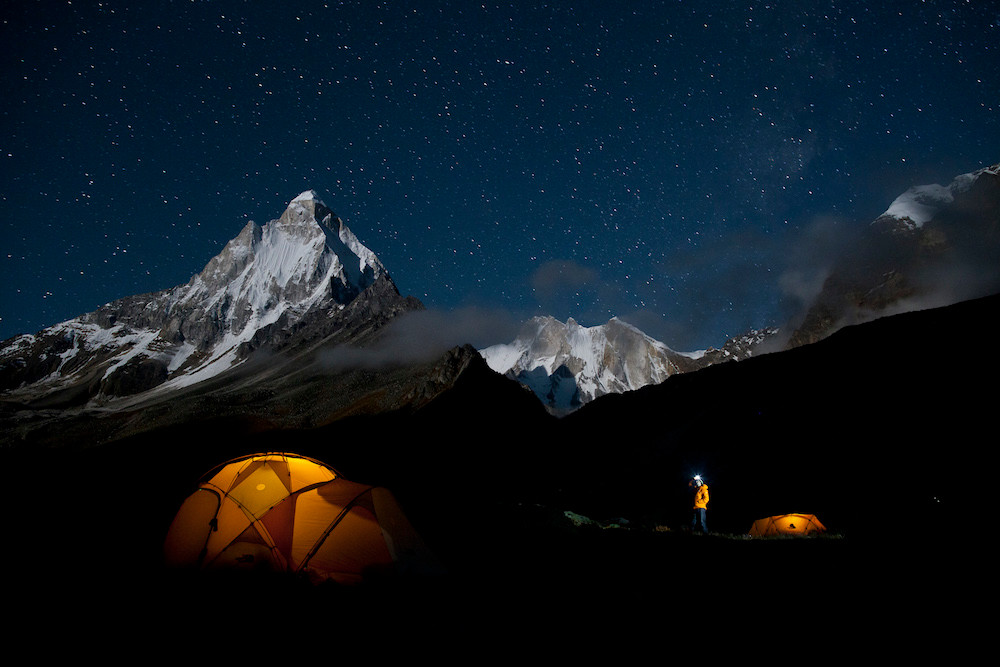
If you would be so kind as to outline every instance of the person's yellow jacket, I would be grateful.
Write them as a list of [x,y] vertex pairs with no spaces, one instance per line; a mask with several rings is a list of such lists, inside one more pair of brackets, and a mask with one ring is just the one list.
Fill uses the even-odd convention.
[[694,508],[697,509],[707,509],[707,505],[709,501],[709,493],[707,484],[702,484],[698,489],[695,495]]

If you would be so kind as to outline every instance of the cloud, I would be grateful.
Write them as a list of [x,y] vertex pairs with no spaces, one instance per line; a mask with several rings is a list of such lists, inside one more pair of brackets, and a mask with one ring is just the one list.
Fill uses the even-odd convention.
[[513,340],[522,322],[506,311],[469,307],[453,310],[424,310],[405,313],[389,324],[375,343],[364,347],[341,346],[321,353],[320,362],[332,371],[353,368],[374,368],[395,366],[432,361],[454,347],[468,344],[478,349],[499,342]]
[[869,229],[850,224],[844,220],[833,216],[817,216],[782,248],[784,266],[778,278],[778,284],[789,312],[801,311],[810,307],[822,290],[827,279],[836,268],[837,272],[863,270],[870,262],[869,256],[885,254],[886,250],[874,247],[874,242],[870,237]]
[[826,279],[832,270],[859,236],[840,220],[833,217],[821,216],[813,219],[783,250],[786,264],[779,277],[778,284],[784,297],[792,302],[794,308],[809,307],[820,292]]

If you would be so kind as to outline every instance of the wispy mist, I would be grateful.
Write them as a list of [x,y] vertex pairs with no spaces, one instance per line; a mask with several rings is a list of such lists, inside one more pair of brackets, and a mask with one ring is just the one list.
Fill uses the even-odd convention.
[[364,347],[342,346],[322,352],[320,362],[331,369],[360,368],[373,368],[431,361],[437,358],[453,347],[468,344],[478,348],[513,339],[522,322],[506,311],[470,307],[454,310],[425,310],[406,313],[388,325],[376,343]]

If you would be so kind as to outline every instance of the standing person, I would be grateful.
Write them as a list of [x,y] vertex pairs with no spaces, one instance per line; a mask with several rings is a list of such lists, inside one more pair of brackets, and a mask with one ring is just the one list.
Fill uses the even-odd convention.
[[709,499],[708,485],[702,479],[700,475],[695,475],[689,483],[689,487],[694,490],[694,496],[692,522],[692,531],[707,533],[707,522],[706,518]]

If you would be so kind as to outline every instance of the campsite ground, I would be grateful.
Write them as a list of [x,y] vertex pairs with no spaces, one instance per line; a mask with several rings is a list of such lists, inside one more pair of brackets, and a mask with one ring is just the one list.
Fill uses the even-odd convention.
[[[160,449],[141,450],[151,461],[119,458],[114,450],[86,452],[77,457],[5,453],[5,470],[20,471],[11,484],[22,504],[12,506],[5,525],[11,538],[4,552],[6,607],[17,612],[3,630],[10,645],[27,639],[49,651],[77,654],[82,646],[107,650],[130,649],[136,642],[198,657],[225,637],[266,638],[282,630],[327,647],[335,636],[339,651],[346,645],[417,645],[435,650],[465,648],[481,655],[526,648],[534,639],[551,648],[663,644],[665,650],[691,645],[744,646],[781,632],[783,642],[796,645],[817,631],[843,648],[883,627],[886,615],[933,625],[943,614],[928,602],[950,572],[930,536],[905,535],[882,541],[863,535],[760,540],[733,533],[693,535],[673,525],[667,530],[639,521],[626,527],[573,523],[561,512],[527,503],[490,505],[483,494],[470,500],[447,484],[425,499],[409,498],[410,516],[448,573],[427,579],[375,583],[361,587],[315,586],[284,577],[194,576],[162,570],[161,555],[167,527],[190,488],[186,482],[204,470],[203,462],[176,456],[158,457]],[[451,496],[467,499],[462,505],[445,503]]]
[[529,631],[609,632],[643,624],[683,630],[704,619],[717,631],[735,621],[752,628],[759,624],[823,621],[828,627],[832,616],[841,615],[852,589],[847,571],[848,541],[840,537],[754,540],[728,535],[696,535],[660,531],[584,529],[555,535],[497,535],[486,544],[477,536],[446,558],[447,574],[431,577],[377,582],[357,587],[308,584],[301,579],[261,575],[200,575],[164,571],[154,564],[120,563],[45,582],[49,593],[35,600],[40,614],[54,613],[74,626],[101,619],[111,627],[153,630],[149,622],[164,623],[165,610],[184,609],[184,615],[169,620],[197,633],[206,613],[215,629],[255,624],[253,609],[269,616],[289,609],[302,626],[330,624],[351,628],[360,619],[380,618],[380,625],[401,623],[409,632],[481,632],[508,627]]
[[[780,641],[786,650],[845,654],[884,630],[887,614],[900,621],[899,611],[931,628],[942,613],[930,607],[925,564],[909,563],[926,574],[917,588],[891,552],[841,536],[755,539],[729,534],[692,535],[683,530],[562,525],[558,530],[545,523],[517,527],[496,525],[455,532],[452,544],[436,543],[448,571],[444,576],[380,582],[360,587],[318,586],[283,577],[199,575],[163,571],[151,550],[158,536],[120,530],[118,543],[107,541],[87,559],[61,561],[66,567],[28,573],[15,584],[20,597],[6,600],[20,612],[6,631],[13,640],[30,636],[20,631],[42,629],[45,636],[62,638],[47,650],[77,652],[82,644],[116,652],[155,648],[172,654],[201,657],[206,650],[237,650],[219,642],[239,636],[243,652],[303,642],[295,651],[348,650],[364,647],[407,659],[433,650],[435,656],[479,658],[499,653],[518,655],[526,651],[609,651],[624,660],[641,646],[670,652],[697,647],[721,650],[751,650],[759,641]],[[291,633],[274,645],[274,633]]]

